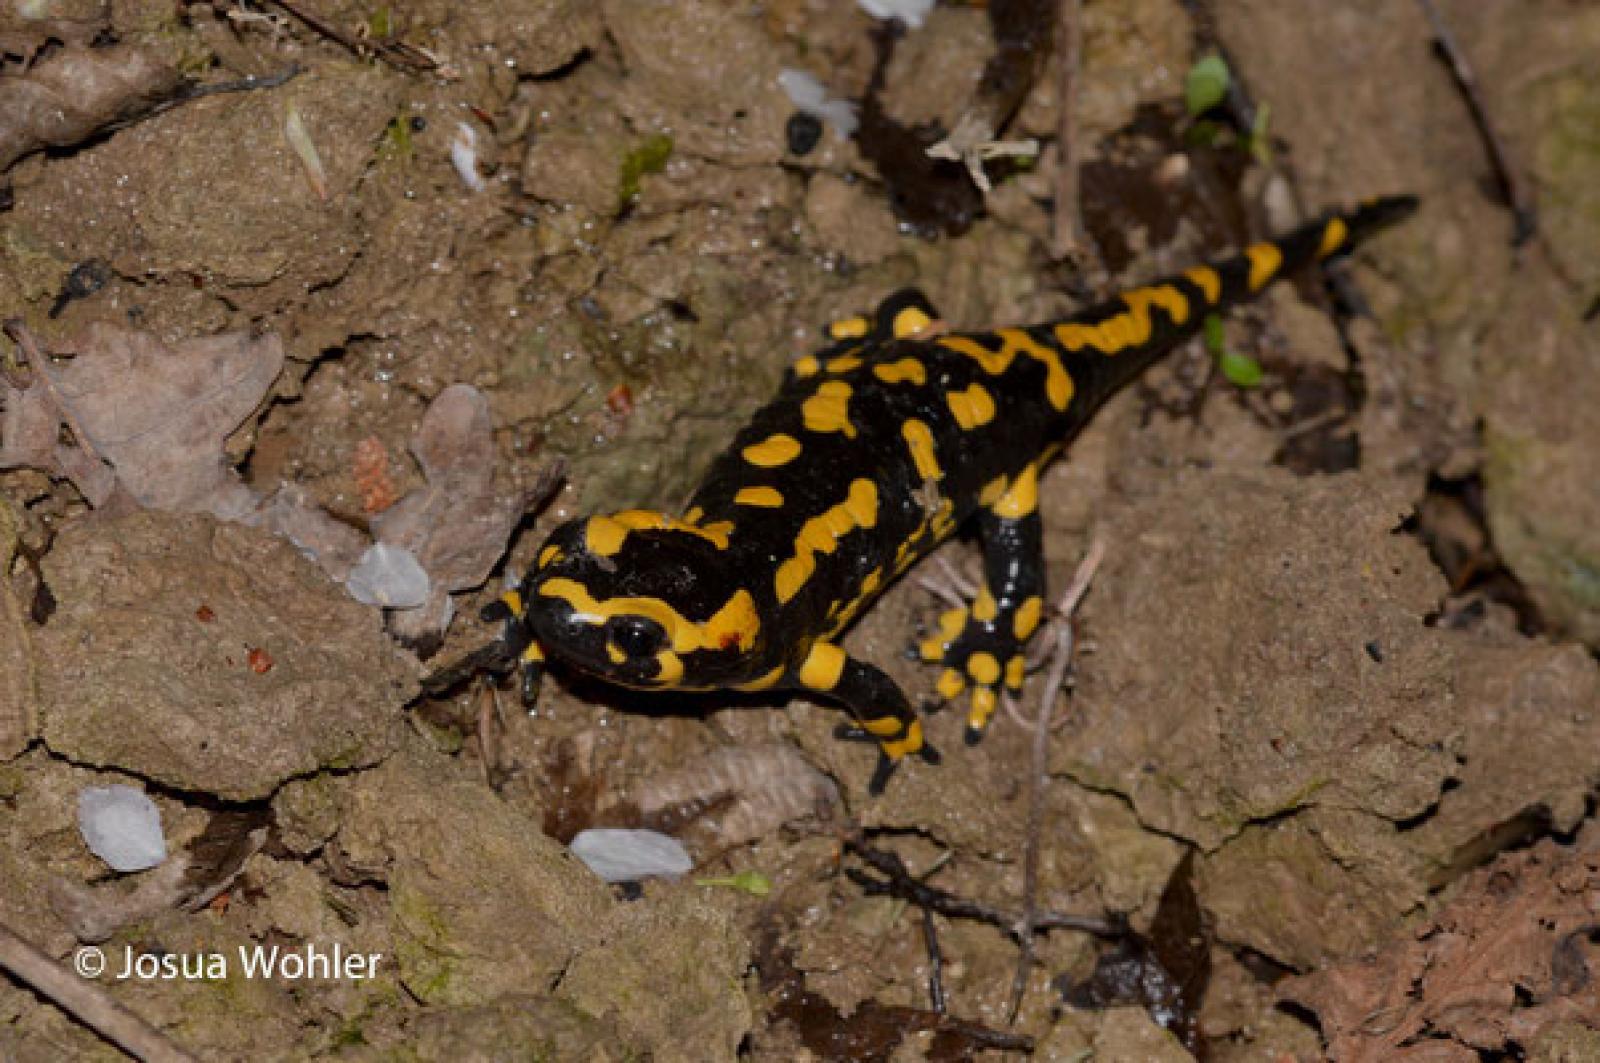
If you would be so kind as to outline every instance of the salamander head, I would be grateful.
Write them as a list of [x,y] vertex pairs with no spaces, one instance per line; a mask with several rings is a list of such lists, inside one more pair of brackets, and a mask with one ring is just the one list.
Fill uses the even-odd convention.
[[726,553],[731,525],[702,526],[649,511],[628,511],[569,522],[550,535],[521,591],[526,628],[543,650],[609,682],[640,688],[722,688],[751,679],[767,646],[760,614],[751,592],[739,586]]

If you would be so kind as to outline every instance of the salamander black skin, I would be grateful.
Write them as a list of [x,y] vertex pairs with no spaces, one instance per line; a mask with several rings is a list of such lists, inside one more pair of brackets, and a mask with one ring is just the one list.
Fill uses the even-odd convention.
[[969,519],[977,520],[987,582],[968,608],[948,611],[921,656],[944,667],[937,688],[948,699],[970,690],[967,738],[981,738],[1002,691],[1022,688],[1024,644],[1043,619],[1045,587],[1037,487],[1039,471],[1070,441],[1105,399],[1201,327],[1206,315],[1248,298],[1296,267],[1343,252],[1365,235],[1410,213],[1416,201],[1400,197],[1370,201],[1351,213],[1335,214],[1239,255],[1137,288],[1057,322],[984,332],[943,332],[921,294],[902,291],[873,315],[830,325],[831,347],[795,362],[777,396],[757,413],[717,460],[681,518],[640,509],[572,521],[554,530],[522,584],[484,612],[505,623],[502,639],[434,678],[438,690],[472,669],[522,667],[524,697],[532,701],[547,655],[615,684],[646,689],[805,690],[837,702],[855,718],[842,734],[876,740],[882,753],[870,789],[880,792],[898,762],[911,753],[937,761],[905,693],[877,666],[846,655],[835,639],[887,585]]

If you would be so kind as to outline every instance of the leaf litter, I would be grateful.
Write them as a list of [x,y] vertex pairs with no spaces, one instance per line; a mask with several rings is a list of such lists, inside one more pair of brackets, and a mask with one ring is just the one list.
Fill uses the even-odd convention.
[[[102,323],[90,324],[80,339],[51,358],[22,324],[9,326],[29,371],[8,371],[0,381],[0,468],[32,467],[73,483],[91,507],[117,513],[140,509],[202,513],[264,528],[287,537],[341,583],[371,554],[364,536],[311,502],[306,493],[288,486],[266,499],[244,482],[225,452],[225,443],[263,404],[284,367],[285,352],[279,337],[238,332],[167,342],[149,333]],[[367,443],[357,447],[356,459],[376,486],[364,494],[364,504],[380,511],[369,520],[377,545],[404,552],[405,595],[357,594],[369,604],[400,600],[411,606],[393,612],[394,633],[412,643],[440,634],[453,614],[449,595],[481,586],[504,551],[526,501],[497,491],[492,423],[486,397],[470,385],[447,386],[430,404],[410,444],[427,484],[395,502],[387,476],[370,471],[378,458]]]
[[1281,996],[1317,1014],[1330,1056],[1346,1063],[1479,1058],[1477,1052],[1513,1055],[1548,1029],[1568,1020],[1592,1021],[1600,1012],[1600,948],[1600,836],[1590,827],[1570,849],[1546,838],[1527,851],[1509,854],[1470,875],[1443,909],[1409,938],[1394,942],[1371,957],[1352,959],[1284,983]]

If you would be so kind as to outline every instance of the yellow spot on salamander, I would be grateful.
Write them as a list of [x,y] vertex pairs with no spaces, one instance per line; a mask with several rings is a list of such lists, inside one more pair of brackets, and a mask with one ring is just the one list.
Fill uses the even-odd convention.
[[862,337],[866,335],[870,328],[870,323],[865,317],[857,315],[835,321],[828,325],[826,330],[830,338],[834,340],[842,340]]
[[1054,332],[1058,341],[1069,350],[1076,351],[1089,346],[1108,356],[1147,344],[1154,333],[1154,322],[1151,315],[1152,307],[1164,310],[1175,325],[1182,325],[1190,315],[1189,302],[1176,287],[1169,284],[1131,290],[1123,294],[1120,300],[1129,308],[1125,312],[1107,318],[1095,324],[1068,322],[1055,326]]
[[897,760],[908,754],[918,752],[923,746],[923,736],[921,720],[913,720],[906,726],[904,737],[897,741],[883,742],[880,747],[884,754],[892,760]]
[[621,548],[628,534],[634,531],[670,531],[693,535],[710,542],[720,550],[727,548],[733,527],[731,522],[724,521],[704,526],[649,510],[629,510],[610,515],[598,515],[589,519],[585,526],[585,543],[589,551],[603,557],[614,556]]
[[879,380],[891,384],[910,382],[920,386],[926,383],[926,372],[922,361],[912,357],[905,357],[894,362],[877,365],[873,371]]
[[815,356],[807,355],[795,361],[792,367],[794,373],[797,377],[806,378],[816,375],[821,369],[819,360]]
[[1145,337],[1138,342],[1147,342],[1151,329],[1150,308],[1155,307],[1164,310],[1175,325],[1182,325],[1190,315],[1188,301],[1177,287],[1167,284],[1151,287],[1135,289],[1122,295],[1122,301],[1130,307],[1129,313],[1143,321],[1135,331],[1142,331]]
[[[500,594],[500,600],[506,607],[513,617],[521,618],[524,614],[525,606],[521,593],[515,589],[509,589]],[[546,550],[553,549],[560,549],[553,547],[547,547]]]
[[1022,603],[1013,619],[1013,632],[1018,641],[1026,641],[1037,628],[1041,620],[1043,603],[1040,596],[1031,596]]
[[892,333],[895,339],[905,339],[914,337],[929,328],[934,323],[927,313],[917,307],[907,307],[896,313],[891,326]]
[[998,614],[998,607],[996,601],[986,586],[980,590],[972,605],[972,617],[976,620],[986,623],[994,620]]
[[831,359],[826,364],[826,369],[833,374],[841,374],[849,372],[862,364],[862,359],[854,355],[842,355]]
[[778,467],[786,464],[798,456],[802,449],[800,443],[791,436],[779,432],[761,442],[747,446],[742,452],[742,456],[746,462],[764,468]]
[[607,655],[613,664],[620,665],[626,663],[628,659],[628,655],[613,643],[608,642],[606,646]]
[[968,431],[990,422],[994,417],[996,409],[992,395],[980,384],[974,383],[963,391],[952,391],[947,396],[947,402],[958,424],[963,430]]
[[1057,352],[1037,342],[1023,330],[1014,328],[998,329],[993,335],[1002,344],[999,350],[989,350],[973,337],[957,335],[941,337],[937,342],[947,348],[977,360],[990,375],[1004,374],[1019,353],[1040,362],[1046,369],[1046,396],[1055,410],[1065,410],[1073,393],[1073,385]]
[[851,483],[845,500],[805,522],[796,537],[794,555],[779,565],[775,577],[775,591],[780,603],[786,603],[794,597],[815,572],[817,554],[831,555],[838,548],[840,540],[857,528],[870,529],[876,525],[878,512],[878,492],[876,484],[871,480],[860,478]]
[[925,481],[940,479],[943,474],[936,457],[932,434],[926,423],[914,418],[906,421],[902,427],[902,434],[908,445],[918,474]]
[[823,692],[831,691],[839,682],[848,658],[844,651],[832,643],[818,642],[811,649],[798,673],[800,681],[807,689]]
[[780,508],[784,503],[783,495],[776,489],[768,486],[746,487],[737,492],[734,499],[735,504],[749,506],[765,508]]
[[865,597],[875,594],[882,585],[882,568],[875,568],[863,579],[860,590],[861,595]]
[[967,662],[966,669],[968,674],[976,683],[986,686],[991,686],[997,682],[1000,677],[1001,671],[999,663],[993,655],[987,652],[980,651],[971,655]]
[[816,393],[802,403],[802,414],[806,430],[819,433],[843,432],[849,438],[856,437],[856,430],[849,420],[848,402],[852,393],[851,386],[843,381],[827,381],[820,385]]
[[960,635],[966,624],[968,613],[966,608],[954,608],[941,614],[938,621],[940,633],[945,642],[953,641]]
[[1031,463],[1020,473],[1002,498],[991,507],[994,514],[1004,519],[1019,519],[1036,511],[1038,500],[1037,475],[1037,466]]
[[943,698],[947,700],[953,699],[959,695],[965,687],[965,679],[960,673],[952,669],[945,669],[936,684],[936,691]]
[[984,731],[995,710],[997,699],[993,690],[985,687],[973,690],[968,718],[968,725],[974,731]]
[[528,663],[541,663],[545,661],[545,655],[541,646],[537,641],[533,641],[523,650],[520,656],[521,661]]
[[664,600],[647,597],[621,597],[601,600],[596,598],[579,582],[564,577],[546,580],[540,587],[540,595],[566,601],[578,622],[598,627],[614,616],[638,616],[654,621],[666,632],[673,651],[680,654],[703,650],[750,649],[760,630],[760,619],[751,593],[742,589],[737,591],[710,618],[699,622],[688,619]]
[[876,737],[883,738],[892,738],[902,733],[905,729],[904,721],[894,716],[886,716],[870,720],[861,720],[861,726],[866,732]]
[[562,554],[561,548],[553,544],[544,547],[539,554],[537,562],[537,567],[541,569],[546,568],[560,558]]
[[1270,281],[1282,263],[1282,253],[1276,245],[1263,242],[1250,247],[1244,252],[1249,262],[1248,286],[1252,292],[1258,291]]
[[1335,217],[1328,222],[1324,230],[1318,253],[1318,257],[1326,257],[1336,252],[1346,243],[1349,234],[1347,224],[1340,218]]
[[831,638],[850,624],[855,618],[864,604],[863,600],[858,599],[847,602],[835,603],[837,611],[825,632],[825,637]]
[[1005,475],[1001,475],[984,486],[979,495],[979,501],[980,505],[987,507],[992,505],[1005,495],[1009,485],[1009,478]]
[[931,638],[922,641],[919,646],[919,656],[923,661],[932,663],[942,660],[944,653],[944,643],[938,639]]
[[681,657],[676,653],[670,650],[661,650],[656,656],[658,670],[655,679],[657,683],[669,687],[676,685],[682,679],[684,672],[684,667]]
[[1025,677],[1025,659],[1023,655],[1017,654],[1010,658],[1005,668],[1005,684],[1007,688],[1014,691],[1023,688]]
[[761,677],[738,685],[736,689],[749,692],[765,691],[772,688],[782,679],[785,673],[785,668],[780,665]]
[[604,516],[594,516],[585,523],[585,546],[590,553],[603,557],[610,557],[619,552],[630,530],[612,518]]
[[1207,302],[1214,305],[1220,301],[1221,295],[1221,281],[1217,271],[1208,266],[1197,266],[1185,270],[1183,276],[1201,290]]

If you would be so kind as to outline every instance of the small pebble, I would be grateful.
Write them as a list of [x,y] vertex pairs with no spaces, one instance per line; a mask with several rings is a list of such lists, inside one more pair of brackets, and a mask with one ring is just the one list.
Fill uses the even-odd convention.
[[[849,100],[828,98],[827,88],[814,76],[805,70],[786,68],[779,72],[778,83],[798,111],[824,121],[833,126],[839,139],[843,141],[853,136],[858,126],[858,117],[853,103]],[[793,134],[790,130],[791,144]]]
[[816,115],[804,112],[796,112],[787,121],[785,130],[788,150],[798,156],[804,156],[814,150],[820,140],[823,130],[823,124]]
[[880,20],[899,19],[910,29],[920,28],[924,20],[933,7],[936,0],[858,0],[858,6],[869,15]]
[[145,793],[133,787],[118,784],[105,787],[89,787],[80,791],[78,797],[78,822],[80,833],[89,849],[115,871],[136,872],[156,867],[166,859],[167,852],[158,808]]
[[682,844],[671,836],[648,830],[600,828],[581,831],[570,843],[571,851],[603,880],[609,883],[631,882],[650,877],[675,877],[690,872],[694,863]]
[[392,608],[414,608],[427,600],[431,582],[426,572],[409,550],[384,543],[377,543],[367,549],[346,578],[346,589],[351,596],[364,604]]

